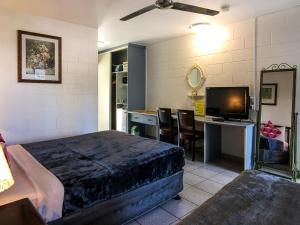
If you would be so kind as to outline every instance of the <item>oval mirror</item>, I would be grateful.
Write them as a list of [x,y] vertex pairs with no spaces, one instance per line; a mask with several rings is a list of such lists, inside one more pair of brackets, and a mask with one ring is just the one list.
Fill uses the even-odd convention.
[[203,86],[205,79],[205,75],[204,77],[203,71],[199,65],[196,65],[191,68],[186,77],[187,80],[189,85],[194,91],[199,89]]

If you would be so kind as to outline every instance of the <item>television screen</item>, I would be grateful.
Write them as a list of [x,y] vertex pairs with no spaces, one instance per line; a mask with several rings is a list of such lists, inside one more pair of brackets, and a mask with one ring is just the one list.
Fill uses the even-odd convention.
[[249,87],[210,87],[206,89],[206,115],[217,117],[222,117],[226,119],[248,119],[249,115]]

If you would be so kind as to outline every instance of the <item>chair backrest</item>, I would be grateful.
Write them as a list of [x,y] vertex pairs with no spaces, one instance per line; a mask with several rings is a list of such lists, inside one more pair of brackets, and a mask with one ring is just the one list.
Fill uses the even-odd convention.
[[181,132],[183,130],[190,130],[194,132],[195,131],[195,127],[194,112],[193,110],[177,110],[177,115],[178,127],[178,131]]
[[157,113],[159,124],[160,129],[165,128],[172,128],[173,125],[172,122],[173,121],[171,115],[172,117],[171,113],[171,109],[169,108],[158,108],[157,111]]

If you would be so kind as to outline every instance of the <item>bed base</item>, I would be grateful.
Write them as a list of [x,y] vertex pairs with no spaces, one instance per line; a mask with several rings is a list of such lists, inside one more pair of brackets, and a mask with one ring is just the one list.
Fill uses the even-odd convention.
[[173,175],[151,183],[134,190],[95,205],[82,211],[49,223],[49,225],[113,225],[119,225],[130,221],[160,205],[170,199],[177,197],[178,193],[183,190],[183,170]]

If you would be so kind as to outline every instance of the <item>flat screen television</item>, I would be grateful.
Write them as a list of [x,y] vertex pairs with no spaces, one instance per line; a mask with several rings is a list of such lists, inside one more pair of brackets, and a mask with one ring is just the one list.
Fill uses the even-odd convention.
[[230,119],[249,119],[249,110],[250,102],[249,91],[249,87],[208,87],[206,90],[206,115],[217,117],[221,117],[227,120]]

